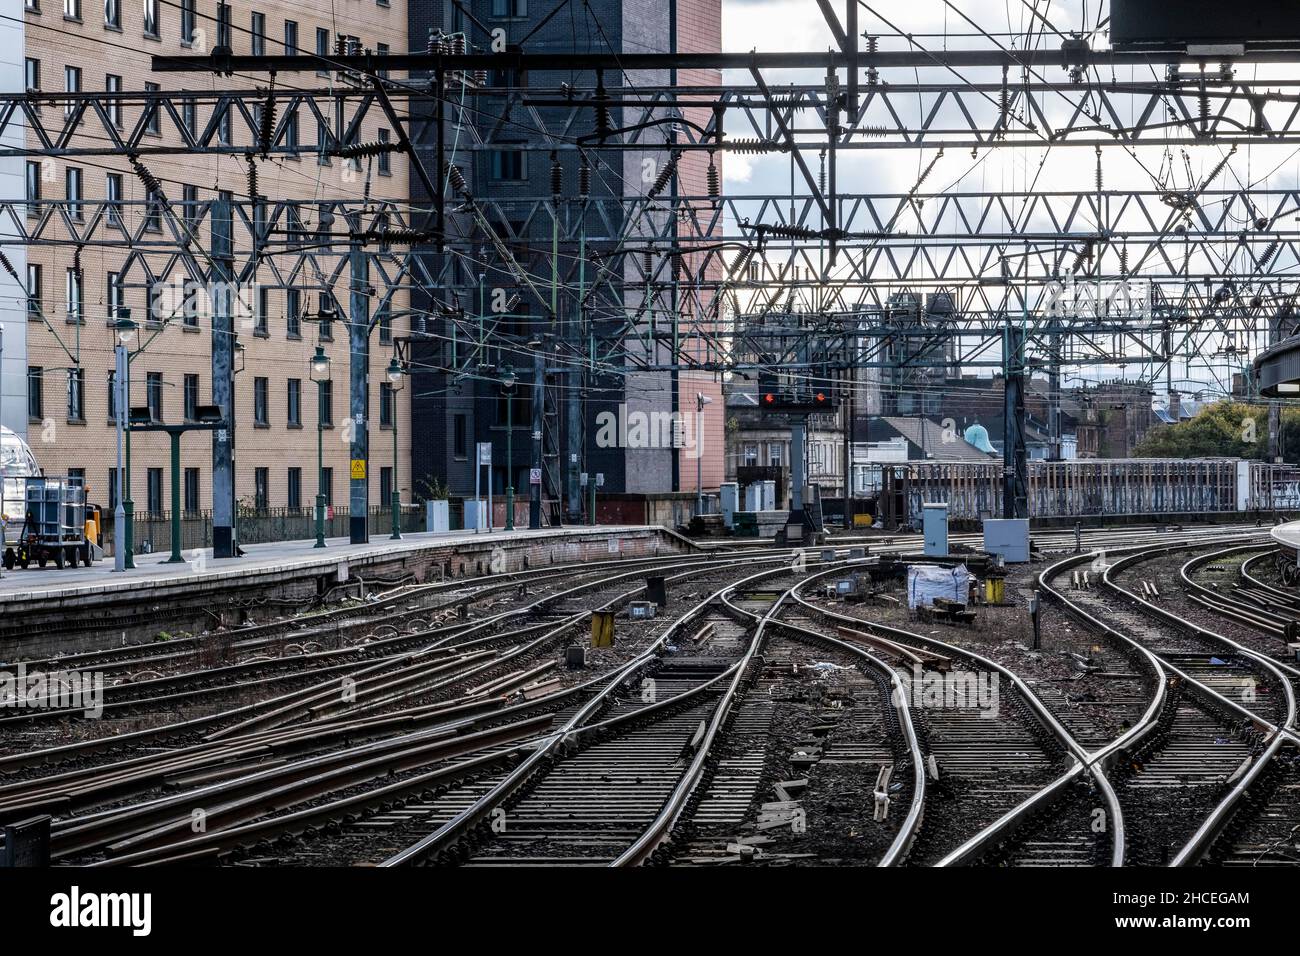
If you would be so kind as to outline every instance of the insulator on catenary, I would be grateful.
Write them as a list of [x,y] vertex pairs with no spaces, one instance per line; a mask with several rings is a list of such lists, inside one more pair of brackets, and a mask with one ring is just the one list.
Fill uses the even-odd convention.
[[0,267],[1,267],[12,276],[17,279],[16,273],[10,261],[3,251],[0,251]]
[[248,166],[247,175],[248,194],[251,200],[257,200],[259,194],[258,171],[256,164],[251,155],[247,157]]
[[651,187],[646,194],[647,198],[652,198],[660,194],[667,186],[675,174],[680,154],[672,153],[669,159],[660,170],[658,175]]
[[648,280],[653,272],[654,264],[654,254],[652,248],[647,247],[643,252],[643,263],[644,271]]
[[707,193],[710,199],[716,199],[720,197],[720,179],[719,170],[715,164],[713,152],[709,153],[709,164],[707,170]]
[[1264,250],[1261,254],[1259,260],[1259,266],[1262,270],[1268,264],[1276,253],[1279,245],[1279,240],[1273,240]]
[[550,173],[550,180],[551,192],[553,196],[557,197],[563,192],[563,167],[557,156],[553,153],[551,157],[552,161]]
[[141,163],[137,157],[131,156],[130,161],[134,171],[148,192],[156,194],[161,194],[162,190],[161,183],[143,163]]
[[579,167],[579,195],[585,198],[590,195],[591,179],[591,169],[585,157],[584,157]]
[[267,156],[271,147],[276,123],[277,106],[273,93],[269,92],[261,111],[259,127],[259,151],[263,158]]
[[468,186],[463,174],[457,165],[453,163],[449,163],[447,167],[447,174],[454,189],[459,193],[463,195],[468,195]]
[[747,267],[754,253],[753,247],[744,247],[736,257],[731,266],[730,271],[732,278],[736,278],[740,276]]

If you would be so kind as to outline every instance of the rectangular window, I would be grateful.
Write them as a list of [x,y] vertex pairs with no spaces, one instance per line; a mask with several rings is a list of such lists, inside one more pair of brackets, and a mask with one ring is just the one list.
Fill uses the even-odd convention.
[[30,421],[37,422],[43,420],[43,368],[36,366],[29,366],[27,382],[28,400],[28,416]]
[[197,407],[199,403],[199,393],[200,383],[198,374],[184,374],[183,384],[184,417],[186,422],[197,421]]
[[492,0],[492,16],[496,18],[521,18],[527,16],[527,0]]
[[287,473],[287,499],[286,504],[289,509],[296,510],[302,508],[302,467],[289,467]]
[[[297,147],[299,143],[299,114],[297,108],[292,108],[285,113],[280,141],[284,145],[288,147]],[[286,158],[297,158],[295,156]]]
[[200,494],[199,490],[200,470],[196,467],[186,467],[184,471],[183,496],[183,511],[192,514],[200,511]]
[[500,182],[516,182],[526,179],[526,168],[525,155],[522,150],[494,150],[489,152],[489,170],[492,180]]
[[66,269],[65,288],[66,320],[71,323],[81,323],[84,318],[84,291],[81,273],[75,267]]
[[[389,44],[380,42],[376,46],[376,52],[378,56],[387,56],[391,53]],[[389,79],[389,70],[386,68],[382,68],[377,71],[378,76],[383,79]]]
[[29,57],[25,59],[25,87],[28,92],[39,92],[41,87],[41,65],[39,59]]
[[143,27],[145,35],[152,38],[160,38],[160,5],[159,0],[143,0]]
[[[156,101],[152,99],[147,99],[144,109],[146,113],[145,131],[150,134],[157,135],[161,133],[159,108]],[[147,95],[159,92],[160,88],[158,83],[146,81],[143,86]]]
[[289,338],[301,338],[301,291],[296,288],[286,289],[286,333]]
[[298,47],[298,23],[293,20],[286,20],[284,26],[284,53],[287,55],[293,55],[299,52]]
[[388,508],[391,502],[392,486],[392,468],[389,466],[381,466],[380,472],[379,491],[379,503],[381,508]]
[[[330,57],[330,31],[325,28],[316,28],[316,55],[319,57]],[[329,70],[318,70],[318,76],[326,76],[329,74]]]
[[320,469],[320,493],[323,497],[325,506],[333,506],[333,501],[332,489],[333,481],[333,467],[324,467]]
[[121,0],[104,0],[104,18],[105,26],[113,29],[120,30],[122,25],[121,20]]
[[80,368],[74,369],[68,369],[67,386],[67,419],[71,422],[84,422],[84,369]]
[[[120,100],[112,99],[106,105],[110,120],[116,128],[121,129],[123,125],[123,115],[122,106]],[[105,83],[105,91],[111,94],[120,94],[122,90],[122,79],[121,75],[106,74]]]
[[217,34],[216,45],[221,46],[231,46],[231,8],[228,3],[220,2],[217,6]]
[[163,378],[161,372],[148,372],[146,378],[146,399],[150,420],[154,422],[163,422]]
[[332,412],[332,381],[318,382],[319,396],[319,406],[318,410],[319,422],[322,427],[329,427],[333,425]]
[[107,173],[105,195],[107,203],[107,215],[110,225],[118,226],[122,225],[122,215],[123,209],[121,203],[124,196],[122,173]]
[[161,232],[162,203],[158,195],[155,191],[149,191],[146,197],[146,205],[144,215],[144,230],[151,232]]
[[257,467],[254,471],[255,499],[254,503],[257,511],[261,512],[267,510],[269,506],[269,470],[265,467]]
[[266,40],[265,25],[265,15],[254,11],[251,15],[251,53],[255,56],[264,56]]
[[158,515],[163,513],[163,469],[159,467],[150,467],[147,471],[147,509],[150,514]]
[[302,426],[301,415],[301,380],[296,378],[288,379],[286,404],[287,410],[287,423],[289,427],[297,428]]
[[183,46],[190,46],[194,42],[196,23],[195,0],[180,0],[180,26],[181,42]]
[[467,450],[467,417],[462,414],[456,414],[453,420],[453,455],[458,460],[464,460],[468,457]]
[[25,10],[37,13],[40,13],[39,0],[25,0]]
[[42,167],[40,161],[27,161],[25,168],[26,179],[25,184],[25,194],[27,215],[33,217],[38,216],[41,211],[41,197]]
[[254,377],[254,423],[256,427],[269,427],[269,380],[265,377]]
[[379,342],[384,345],[391,344],[393,335],[392,320],[391,310],[386,305],[380,307],[378,317]]
[[192,97],[184,97],[182,104],[182,122],[187,132],[192,136],[197,134],[197,103]]
[[124,293],[121,275],[117,272],[108,272],[106,278],[107,321],[112,322],[121,317],[121,313],[124,306]]
[[254,336],[269,337],[269,329],[270,289],[261,286],[258,290],[254,320]]
[[227,108],[221,110],[217,132],[219,142],[223,145],[233,145],[231,109]]
[[63,0],[63,16],[67,19],[81,20],[81,0]]
[[68,215],[75,221],[81,222],[84,218],[84,207],[83,203],[84,195],[82,185],[83,179],[82,170],[78,167],[70,167],[65,170],[65,186]]
[[[81,92],[81,70],[79,67],[65,66],[65,92],[72,94]],[[75,103],[71,98],[65,104],[65,115],[71,115],[74,109]]]
[[198,329],[203,292],[203,288],[201,284],[188,280],[184,283],[183,292],[184,299],[181,306],[182,322],[185,328]]
[[380,383],[380,426],[389,428],[393,427],[395,406],[394,400],[395,394],[390,383],[385,381]]
[[39,319],[43,311],[41,303],[43,296],[43,270],[41,264],[29,264],[27,268],[27,314],[29,319]]
[[182,189],[182,213],[187,223],[192,228],[197,226],[199,206],[197,185],[186,183]]
[[[385,151],[378,154],[378,170],[381,175],[391,175],[391,154]],[[389,144],[390,140],[390,130],[381,127],[378,131],[378,140],[381,145]]]

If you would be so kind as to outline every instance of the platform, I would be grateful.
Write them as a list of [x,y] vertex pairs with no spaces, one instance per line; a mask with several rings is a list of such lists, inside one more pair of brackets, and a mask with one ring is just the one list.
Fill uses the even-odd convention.
[[390,581],[401,578],[421,582],[541,566],[692,551],[690,540],[662,526],[604,525],[485,532],[410,533],[395,541],[384,536],[356,546],[344,538],[327,539],[327,548],[317,550],[314,539],[246,546],[242,558],[214,560],[210,549],[186,550],[184,563],[168,564],[169,553],[136,556],[136,568],[115,573],[112,560],[103,560],[90,567],[13,570],[0,576],[0,659],[45,646],[62,651],[74,649],[56,635],[112,630],[129,639],[152,636],[160,619],[168,622],[167,630],[239,625],[270,612],[276,603],[310,601],[343,583],[363,578]]
[[1290,521],[1270,528],[1271,537],[1280,545],[1300,553],[1300,521]]

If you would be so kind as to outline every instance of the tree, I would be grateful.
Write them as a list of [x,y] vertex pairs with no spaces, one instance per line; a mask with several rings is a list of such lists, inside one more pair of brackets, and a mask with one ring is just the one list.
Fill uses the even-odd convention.
[[[1195,417],[1187,421],[1153,427],[1134,450],[1135,457],[1166,458],[1231,457],[1260,460],[1266,458],[1268,439],[1266,407],[1225,400],[1207,406]],[[1300,409],[1288,416],[1296,438],[1300,440]]]

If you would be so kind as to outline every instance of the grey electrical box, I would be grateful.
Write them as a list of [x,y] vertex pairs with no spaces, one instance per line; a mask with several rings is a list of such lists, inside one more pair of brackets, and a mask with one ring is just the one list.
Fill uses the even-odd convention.
[[984,524],[984,550],[991,554],[1001,556],[1006,563],[1025,563],[1029,561],[1029,519],[985,519]]
[[734,516],[739,504],[739,485],[734,482],[725,482],[720,485],[719,495],[720,501],[720,508],[725,526],[730,529],[734,526]]
[[948,536],[948,514],[947,503],[930,503],[923,506],[924,554],[928,556],[944,556],[949,553]]

